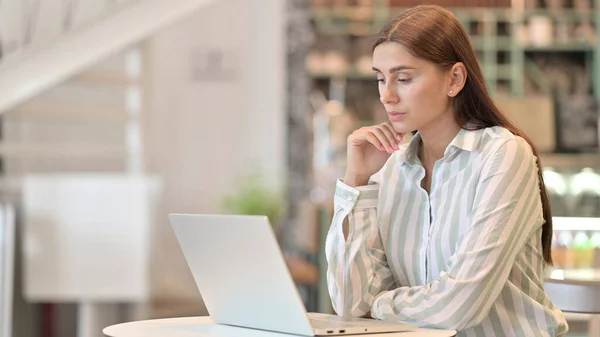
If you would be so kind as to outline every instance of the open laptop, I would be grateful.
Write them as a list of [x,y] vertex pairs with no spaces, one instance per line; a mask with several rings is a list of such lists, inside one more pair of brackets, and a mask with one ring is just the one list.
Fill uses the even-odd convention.
[[384,322],[378,320],[347,317],[315,313],[307,314],[305,308],[287,267],[267,217],[260,216],[169,214],[170,220],[186,260],[210,315],[214,323],[301,335],[312,336],[412,331],[416,329],[417,325]]

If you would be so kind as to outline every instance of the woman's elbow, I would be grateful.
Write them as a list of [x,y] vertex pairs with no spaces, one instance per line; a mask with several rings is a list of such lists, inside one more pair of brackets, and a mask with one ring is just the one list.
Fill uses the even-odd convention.
[[342,316],[349,317],[347,316],[354,317],[365,317],[370,314],[370,307],[365,304],[361,302],[357,303],[353,303],[348,301],[341,301],[337,299],[332,299],[332,303],[333,309],[337,315]]

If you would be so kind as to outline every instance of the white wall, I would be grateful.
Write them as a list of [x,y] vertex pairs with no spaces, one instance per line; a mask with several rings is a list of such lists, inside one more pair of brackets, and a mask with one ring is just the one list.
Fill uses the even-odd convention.
[[[150,68],[152,80],[150,113],[146,130],[146,147],[148,171],[162,174],[164,186],[164,200],[157,216],[159,226],[155,256],[157,263],[158,294],[186,297],[193,297],[197,292],[169,225],[167,212],[220,212],[220,204],[223,196],[234,191],[236,179],[256,164],[266,169],[272,186],[283,185],[286,157],[285,62],[286,56],[284,36],[285,31],[284,0],[221,0],[185,21],[155,36],[150,42]],[[215,51],[224,53],[221,71],[214,65],[204,72],[208,54]]]

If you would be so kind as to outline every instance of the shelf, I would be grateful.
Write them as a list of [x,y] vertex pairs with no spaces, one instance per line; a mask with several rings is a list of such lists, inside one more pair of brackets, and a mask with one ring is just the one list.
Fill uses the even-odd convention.
[[509,81],[513,78],[512,73],[512,66],[509,64],[498,64],[491,68],[495,68],[496,70],[494,75],[494,73],[490,74],[486,74],[486,79],[489,80],[505,80]]
[[369,36],[375,35],[383,24],[389,17],[386,13],[380,14],[381,10],[388,11],[384,9],[375,9],[370,12],[363,9],[350,7],[341,9],[314,9],[310,12],[316,25],[316,30],[323,35],[346,35]]
[[364,22],[371,21],[376,17],[380,18],[382,17],[389,18],[390,8],[386,6],[378,7],[349,6],[342,8],[311,8],[311,16],[315,19],[326,19],[362,21]]
[[553,221],[553,230],[558,231],[600,231],[600,218],[590,217],[552,217]]
[[565,20],[569,22],[580,22],[585,19],[593,22],[595,19],[595,15],[593,10],[586,13],[581,12],[571,8],[565,8],[558,11],[553,11],[546,9],[529,9],[521,12],[517,11],[514,11],[513,17],[521,19],[524,18],[529,18],[533,16],[544,16],[549,17],[556,20],[556,19]]
[[533,52],[537,51],[560,52],[591,52],[595,50],[596,46],[589,43],[577,42],[571,43],[555,43],[551,45],[545,46],[524,45],[520,46],[524,51]]
[[[316,24],[318,32],[325,35],[375,35],[384,24],[390,19],[401,14],[407,8],[382,6],[369,9],[362,7],[351,7],[330,9],[326,8],[315,8],[311,9],[311,16]],[[447,8],[453,12],[462,23],[469,22],[485,21],[494,22],[511,22],[511,10],[506,8]]]
[[478,35],[479,36],[469,36],[474,49],[477,50],[487,50],[492,49],[500,51],[510,51],[513,45],[511,36],[491,36],[487,37]]
[[541,163],[544,168],[549,167],[558,168],[577,168],[575,169],[586,167],[596,168],[600,168],[600,154],[592,153],[563,154],[554,153],[549,154],[540,154]]
[[[497,22],[510,22],[512,19],[512,9],[508,8],[471,7],[444,7],[450,11],[462,22],[494,21]],[[408,8],[394,7],[390,9],[391,18],[392,17],[399,15]]]
[[[456,7],[445,7],[453,12],[469,34],[471,43],[478,56],[480,65],[486,76],[492,94],[501,89],[495,83],[502,82],[502,91],[506,90],[517,95],[523,95],[527,83],[524,74],[528,72],[540,76],[538,69],[530,71],[526,68],[527,58],[533,53],[575,53],[585,57],[586,67],[591,72],[597,73],[597,69],[600,65],[600,40],[556,40],[549,44],[541,46],[521,43],[519,37],[522,33],[529,36],[528,24],[533,16],[547,16],[551,22],[565,22],[575,26],[584,21],[589,21],[600,35],[600,15],[598,11],[600,0],[593,0],[594,11],[580,12],[572,8],[565,8],[558,11],[542,9],[492,8],[478,7],[474,8]],[[405,11],[409,7],[389,7],[382,2],[369,9],[354,7],[339,9],[321,8],[312,10],[312,15],[318,35],[356,36],[374,36],[387,21]],[[371,80],[371,75],[350,71],[346,74],[337,75],[325,74],[313,74],[314,79],[324,79]],[[600,100],[600,79],[594,76],[592,85],[595,97]],[[540,89],[546,86],[544,76],[535,78]],[[476,32],[472,31],[476,26]]]
[[[483,21],[510,22],[518,21],[524,19],[534,16],[546,16],[555,19],[563,19],[573,22],[579,22],[585,19],[592,22],[596,19],[593,11],[583,13],[571,8],[564,8],[557,12],[546,9],[533,9],[523,10],[507,8],[465,7],[445,7],[450,11],[462,22]],[[403,13],[409,7],[399,7],[379,6],[371,7],[349,6],[344,8],[315,8],[311,9],[311,14],[314,19],[321,19],[350,20],[368,22],[368,21],[387,20]]]

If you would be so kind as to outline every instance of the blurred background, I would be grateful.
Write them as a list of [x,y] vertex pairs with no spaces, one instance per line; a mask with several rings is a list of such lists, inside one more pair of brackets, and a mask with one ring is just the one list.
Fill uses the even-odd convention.
[[[398,0],[2,0],[0,10],[0,337],[100,336],[103,326],[131,320],[208,314],[168,222],[167,213],[225,213],[269,215],[294,280],[308,311],[331,312],[325,279],[324,239],[331,219],[334,186],[345,170],[345,139],[354,128],[386,121],[371,66],[371,39],[388,19],[421,2]],[[600,47],[597,29],[600,22],[599,0],[441,0],[426,2],[442,5],[455,13],[469,34],[494,99],[511,120],[525,130],[539,148],[555,219],[554,271],[575,271],[600,282],[600,147],[598,104],[600,97]],[[585,335],[589,316],[568,314],[573,336]]]

